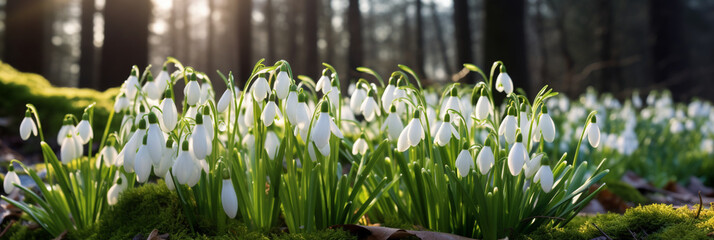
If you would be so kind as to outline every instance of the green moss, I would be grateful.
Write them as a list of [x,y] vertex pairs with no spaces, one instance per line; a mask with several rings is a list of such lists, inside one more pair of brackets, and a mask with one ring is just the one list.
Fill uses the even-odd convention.
[[637,204],[644,204],[649,203],[648,199],[645,197],[638,191],[630,185],[621,181],[617,180],[611,180],[606,182],[606,188],[613,193],[621,198],[625,201]]
[[[26,225],[18,223],[14,223],[8,230],[6,234],[1,237],[0,236],[0,240],[23,240],[46,239],[51,239],[53,238],[51,234],[43,229],[39,227],[31,229]],[[2,230],[6,227],[7,223],[2,226]]]
[[634,235],[639,239],[708,239],[707,234],[714,230],[714,211],[710,209],[703,209],[698,218],[695,218],[697,212],[685,206],[675,209],[671,205],[659,204],[640,206],[628,209],[623,215],[611,213],[598,215],[590,217],[577,217],[567,225],[561,228],[549,226],[543,226],[527,236],[520,236],[515,239],[592,239],[603,235],[595,226],[596,225],[612,239],[632,239]]
[[[13,121],[10,126],[19,126],[21,120],[24,116],[25,104],[31,103],[36,106],[41,120],[44,132],[47,137],[54,137],[61,126],[64,115],[68,113],[74,114],[80,119],[84,108],[93,102],[96,102],[94,120],[95,134],[101,134],[108,118],[109,111],[113,111],[114,98],[119,91],[118,87],[101,92],[90,89],[84,89],[57,87],[52,86],[49,82],[40,75],[20,72],[7,64],[0,62],[0,116],[9,116]],[[17,133],[18,127],[7,129],[12,133]]]
[[148,184],[135,188],[125,190],[120,196],[118,203],[107,210],[101,217],[98,228],[97,239],[130,239],[139,233],[147,235],[154,229],[158,229],[160,233],[169,233],[172,235],[185,236],[190,229],[184,216],[180,202],[176,193],[168,190],[164,183],[160,180],[157,184]]

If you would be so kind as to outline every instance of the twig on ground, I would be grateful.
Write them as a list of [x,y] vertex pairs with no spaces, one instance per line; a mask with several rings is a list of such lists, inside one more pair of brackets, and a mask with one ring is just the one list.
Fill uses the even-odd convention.
[[613,240],[612,238],[608,236],[605,232],[594,223],[591,224],[595,227],[596,227],[596,229],[600,231],[607,239],[612,240]]

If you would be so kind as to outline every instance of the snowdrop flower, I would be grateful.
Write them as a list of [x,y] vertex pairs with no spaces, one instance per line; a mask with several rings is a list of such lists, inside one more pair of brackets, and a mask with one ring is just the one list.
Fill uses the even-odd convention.
[[500,92],[505,92],[507,95],[512,93],[514,89],[513,84],[511,78],[506,71],[504,65],[501,65],[501,70],[498,76],[497,75],[496,86],[496,90]]
[[352,150],[352,154],[355,155],[359,154],[361,155],[365,155],[369,147],[364,137],[364,133],[362,133],[360,137],[354,142]]
[[380,116],[380,108],[375,99],[371,96],[372,90],[370,89],[367,93],[367,95],[362,103],[359,108],[359,110],[365,118],[365,120],[370,122],[374,120],[376,116]]
[[114,109],[115,113],[118,113],[128,108],[130,104],[129,100],[124,92],[122,92],[117,96],[115,100]]
[[440,125],[435,137],[434,142],[436,145],[440,146],[444,146],[450,142],[452,136],[454,136],[454,138],[459,139],[459,135],[458,130],[453,127],[450,121],[450,114],[449,116],[448,114],[444,116],[444,122]]
[[184,89],[184,93],[186,101],[186,103],[190,106],[196,105],[199,101],[201,96],[201,91],[200,86],[197,80],[196,74],[194,73],[195,74],[191,74],[190,80]]
[[60,151],[61,160],[63,164],[69,164],[73,160],[79,158],[83,155],[83,146],[80,137],[72,130],[67,132],[67,134],[62,143]]
[[480,171],[483,175],[487,174],[493,166],[495,162],[493,152],[490,146],[487,144],[480,150],[476,160],[477,165]]
[[282,100],[286,98],[289,92],[291,81],[287,71],[287,65],[283,64],[278,70],[278,73],[276,79],[274,83],[274,90],[277,95],[278,98]]
[[507,143],[511,144],[515,142],[516,140],[517,121],[515,115],[515,110],[511,107],[510,106],[508,110],[508,114],[504,119],[499,128],[499,135],[505,136]]
[[[294,113],[293,112],[293,117],[294,119],[290,121],[293,122],[301,129],[304,128],[308,125],[310,121],[310,117],[312,114],[312,112],[307,104],[307,97],[305,93],[300,93],[298,96],[298,101],[297,106]],[[306,140],[305,137],[304,135],[303,139]]]
[[340,130],[336,125],[333,120],[330,116],[328,112],[329,108],[327,102],[323,102],[321,106],[321,111],[316,123],[314,124],[311,137],[317,147],[321,149],[326,146],[329,142],[330,137],[330,133],[334,134],[337,138],[344,138]]
[[38,133],[37,127],[34,121],[31,117],[31,113],[30,109],[26,109],[25,116],[21,122],[19,131],[22,139],[25,140],[29,139],[30,135],[31,134],[35,136],[37,136],[37,131]]
[[[440,114],[441,118],[444,118],[444,114],[445,115],[451,110],[461,113],[461,107],[460,100],[458,97],[458,92],[456,88],[452,88],[452,89],[449,96],[445,99],[441,107]],[[453,120],[456,120],[457,115],[454,113],[450,113],[450,114]]]
[[189,151],[189,142],[185,140],[182,144],[181,150],[178,155],[177,158],[172,167],[172,172],[176,178],[179,184],[189,184],[195,174],[200,175],[200,170],[198,165],[198,161],[194,159],[192,155]]
[[125,189],[126,189],[125,185],[123,182],[123,177],[122,179],[121,177],[117,179],[115,184],[108,190],[107,195],[107,201],[110,206],[115,205],[118,201],[118,197],[121,192]]
[[[241,143],[244,148],[249,149],[253,149],[255,145],[255,136],[252,134],[248,134],[242,139]],[[250,130],[249,132],[251,132]]]
[[542,133],[543,139],[548,142],[553,142],[553,141],[555,137],[555,128],[554,123],[552,119],[548,113],[547,107],[544,105],[541,107],[542,113],[539,119],[538,127],[538,131]]
[[352,94],[350,100],[350,108],[353,112],[358,113],[362,112],[361,107],[363,104],[364,106],[365,99],[369,96],[367,92],[364,88],[360,87],[363,84],[358,84],[356,89],[355,90]]
[[517,140],[511,149],[508,155],[508,165],[510,172],[513,176],[519,175],[521,171],[525,162],[529,161],[526,149],[522,142],[523,138],[521,134],[518,134]]
[[540,153],[535,156],[531,159],[525,163],[524,170],[526,177],[526,178],[530,178],[534,176],[539,169],[541,165],[541,161],[544,157],[544,154]]
[[282,119],[282,115],[278,107],[275,102],[275,94],[271,94],[269,99],[270,99],[263,109],[263,110],[260,117],[265,126],[267,127],[272,125],[276,116]]
[[298,96],[297,87],[294,85],[290,85],[290,90],[286,99],[284,102],[285,112],[290,123],[294,125],[297,124],[296,116],[299,97]]
[[383,108],[385,112],[389,110],[390,106],[392,106],[392,103],[395,98],[394,97],[394,92],[396,88],[395,85],[395,78],[394,77],[390,78],[389,83],[386,88],[385,88],[381,97],[381,101]]
[[130,173],[134,172],[134,164],[137,153],[137,151],[140,146],[146,132],[146,128],[147,128],[145,120],[142,119],[139,123],[139,128],[131,137],[124,146],[119,155],[123,156],[122,161],[125,171]]
[[152,74],[149,71],[145,79],[147,80],[142,89],[146,93],[148,98],[151,99],[155,100],[159,100],[162,94],[164,89],[160,87],[154,79]]
[[138,74],[136,70],[132,69],[130,76],[125,80],[124,85],[126,89],[127,97],[131,100],[135,99],[136,96],[138,91],[141,87],[138,81]]
[[324,94],[332,90],[331,82],[329,77],[328,76],[328,69],[324,69],[321,76],[316,84],[316,91],[321,92]]
[[161,152],[161,159],[159,159],[158,163],[154,165],[154,172],[156,176],[165,176],[169,169],[173,164],[173,158],[174,160],[177,153],[178,149],[173,139],[169,138],[166,143]]
[[74,133],[76,129],[74,125],[72,123],[72,119],[70,118],[65,117],[64,121],[63,119],[63,124],[58,133],[57,137],[58,145],[62,145],[64,141],[64,140],[69,134]]
[[8,172],[5,177],[3,182],[3,186],[6,194],[8,194],[8,195],[15,190],[15,186],[13,184],[15,183],[21,186],[21,182],[17,174],[14,170],[14,167],[12,162],[8,167]]
[[153,149],[149,148],[147,144],[149,135],[148,134],[143,137],[142,145],[140,146],[135,158],[134,168],[136,176],[138,182],[143,183],[147,181],[150,175],[152,167],[152,161],[151,152],[161,152],[156,150],[158,149]]
[[261,73],[258,78],[254,82],[252,87],[251,90],[253,97],[256,101],[263,101],[268,95],[270,91],[270,87],[268,82],[266,78],[265,77],[265,73]]
[[274,159],[276,155],[280,145],[280,141],[275,132],[272,131],[268,131],[266,135],[265,144],[264,143],[264,148],[268,155],[269,159]]
[[488,116],[492,110],[492,107],[490,102],[488,98],[484,93],[484,89],[482,88],[479,92],[479,96],[477,102],[476,101],[475,117],[480,120],[485,120]]
[[202,114],[198,113],[195,118],[196,124],[193,129],[190,139],[190,151],[196,159],[204,159],[211,153],[212,147],[212,142],[208,141],[208,137],[204,125],[203,118]]
[[93,138],[93,131],[91,126],[89,122],[89,115],[85,112],[82,117],[82,119],[76,128],[79,135],[79,137],[82,142],[82,144],[86,144],[90,141],[89,140]]
[[148,129],[146,135],[147,139],[148,139],[146,144],[149,150],[149,156],[153,163],[158,163],[161,159],[162,151],[158,151],[165,145],[165,139],[164,134],[161,130],[158,123],[158,117],[152,112],[148,114],[149,124]]
[[471,168],[474,168],[474,163],[473,158],[469,150],[467,149],[469,148],[468,143],[464,143],[464,144],[460,153],[459,153],[455,162],[458,172],[461,177],[463,177],[467,176]]
[[166,175],[164,177],[164,181],[166,185],[169,190],[175,190],[174,179],[173,179],[170,171],[167,171]]
[[209,100],[215,103],[213,95],[214,95],[212,87],[207,78],[203,77],[200,77],[200,78],[202,82],[200,88],[200,98],[198,104],[200,105],[204,104]]
[[340,96],[340,89],[338,85],[338,81],[332,81],[331,84],[331,89],[326,93],[329,100],[331,106],[334,107],[338,105],[339,104]]
[[[327,157],[330,155],[330,148],[329,141],[326,145],[320,148],[318,148],[318,151],[322,156]],[[315,146],[313,141],[313,144],[308,146],[308,151],[310,158],[314,161],[318,160],[317,159],[314,148],[316,148],[316,144]]]
[[396,112],[396,106],[392,105],[389,110],[390,110],[390,112],[381,128],[381,132],[385,130],[385,127],[388,132],[388,137],[391,141],[395,141],[398,140],[400,135],[404,128],[403,124],[401,120]]
[[[114,146],[114,141],[111,141],[111,142],[104,146],[100,152],[99,158],[103,160],[101,161],[105,164],[104,165],[108,167],[114,165],[117,157],[118,157],[118,152]],[[98,160],[96,164],[98,169],[100,162],[99,160]]]
[[233,94],[230,89],[226,89],[219,100],[216,107],[218,112],[221,113],[223,113],[229,106],[233,101]]
[[221,193],[221,201],[224,211],[229,218],[235,218],[238,209],[237,196],[231,180],[230,179],[230,175],[228,174],[228,170],[224,170],[223,175],[223,181]]
[[173,131],[177,124],[178,120],[178,113],[177,108],[172,98],[171,97],[171,93],[169,89],[165,93],[165,98],[161,101],[160,105],[161,111],[162,109],[161,126],[163,131],[168,132]]
[[543,190],[547,193],[549,193],[552,189],[554,180],[552,171],[549,165],[543,165],[545,166],[541,166],[537,173],[535,174],[534,178],[534,182],[539,182]]
[[[155,79],[155,83],[160,93],[163,93],[164,90],[167,89],[169,82],[170,84],[171,78],[167,70],[167,66],[165,64],[162,68],[162,70],[159,74]],[[154,98],[157,99],[159,98]]]
[[599,144],[600,140],[600,130],[595,116],[593,116],[591,120],[591,123],[589,124],[586,132],[588,139],[589,142],[592,147],[597,148]]
[[397,149],[399,152],[403,152],[407,150],[411,146],[416,146],[425,138],[425,134],[422,125],[420,121],[420,117],[421,111],[415,109],[414,116],[407,126],[403,130],[400,135],[398,139],[397,145]]

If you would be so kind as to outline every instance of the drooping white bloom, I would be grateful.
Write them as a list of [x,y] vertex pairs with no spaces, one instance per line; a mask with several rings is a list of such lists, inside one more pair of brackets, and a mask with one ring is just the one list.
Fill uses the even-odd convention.
[[205,159],[210,153],[208,148],[212,148],[212,143],[208,139],[205,127],[203,125],[203,118],[202,114],[197,114],[196,117],[196,125],[195,125],[190,138],[190,143],[189,147],[191,152],[195,159]]
[[496,90],[500,92],[504,92],[504,90],[506,94],[509,94],[513,92],[513,83],[510,76],[509,76],[507,72],[503,71],[502,70],[497,77],[496,84]]
[[93,131],[88,119],[88,115],[85,113],[82,120],[79,123],[76,128],[80,139],[82,142],[82,144],[86,144],[90,141],[89,140],[93,138]]
[[359,110],[365,118],[365,120],[369,121],[373,121],[374,120],[376,116],[380,116],[380,108],[374,98],[368,95],[365,99],[360,106]]
[[167,171],[165,176],[164,177],[164,181],[166,185],[169,190],[175,190],[174,180],[171,176],[171,172],[169,171]]
[[291,82],[290,78],[287,72],[287,69],[284,64],[283,67],[285,69],[279,69],[279,72],[274,83],[274,89],[277,96],[281,100],[286,98],[288,94],[290,88]]
[[15,190],[15,186],[13,184],[15,183],[21,186],[21,182],[17,174],[14,170],[14,168],[11,163],[9,167],[8,168],[8,172],[5,177],[3,182],[3,186],[6,194],[8,194],[8,195]]
[[358,87],[357,88],[352,94],[350,98],[350,108],[353,112],[358,113],[362,112],[361,107],[363,104],[368,95],[367,96],[367,92],[364,88]]
[[[100,158],[101,158],[104,165],[108,167],[114,165],[116,160],[118,156],[118,152],[115,147],[111,144],[106,144],[100,152]],[[97,161],[97,165],[101,164],[99,162],[101,161]]]
[[534,175],[540,167],[541,165],[541,159],[545,156],[541,153],[542,154],[538,154],[531,159],[525,163],[524,169],[525,175],[526,173],[526,178],[530,178],[534,176]]
[[211,85],[209,84],[207,79],[203,78],[202,79],[202,83],[200,87],[200,98],[198,103],[199,105],[206,104],[210,99],[210,101],[215,103],[214,97],[214,93]]
[[231,89],[226,89],[219,100],[217,104],[216,108],[219,113],[223,113],[233,101],[233,93],[229,90]]
[[404,128],[403,124],[401,120],[396,112],[396,108],[397,107],[393,106],[390,108],[390,112],[386,119],[384,124],[381,129],[383,132],[386,128],[388,134],[388,138],[392,141],[398,140],[400,135]]
[[333,120],[330,116],[328,112],[328,106],[327,102],[323,102],[321,107],[321,111],[316,123],[314,125],[312,130],[311,137],[314,142],[318,148],[322,148],[329,143],[331,133],[338,137],[338,138],[342,138],[343,136],[341,132],[337,127]]
[[340,98],[340,89],[337,84],[339,82],[335,81],[332,81],[331,89],[330,90],[326,92],[326,94],[329,100],[330,105],[333,107],[334,107],[338,106]]
[[72,124],[72,120],[70,119],[65,119],[63,124],[58,133],[57,137],[58,145],[62,145],[62,144],[69,134],[74,133],[76,129],[74,125]]
[[549,142],[553,142],[555,135],[555,127],[554,123],[552,119],[548,113],[546,106],[542,106],[542,113],[539,119],[538,127],[545,141]]
[[136,176],[138,182],[143,183],[147,181],[150,175],[152,167],[152,161],[151,152],[161,152],[156,149],[150,149],[147,144],[148,140],[148,135],[146,135],[143,140],[142,145],[140,146],[135,158],[134,169]]
[[265,144],[264,143],[264,148],[268,155],[269,159],[274,159],[276,155],[280,145],[280,141],[275,132],[272,131],[268,131],[266,135]]
[[152,163],[158,163],[161,159],[162,151],[158,151],[164,147],[166,141],[163,133],[159,126],[158,121],[158,117],[152,112],[148,114],[149,124],[148,129],[146,134],[147,140],[146,144],[149,150],[149,154]]
[[449,112],[451,111],[449,110],[455,111],[459,113],[461,113],[461,103],[459,98],[458,97],[458,93],[456,88],[453,88],[450,93],[450,94],[444,101],[441,107],[440,113],[440,117],[443,118],[448,112],[451,116],[452,120],[456,120],[458,116],[457,114]]
[[416,109],[414,116],[408,125],[404,128],[399,137],[397,143],[397,149],[399,152],[403,152],[407,150],[411,145],[411,147],[416,146],[425,138],[425,134],[422,125],[420,121],[420,111]]
[[228,178],[224,178],[223,181],[221,195],[221,200],[224,211],[229,218],[235,218],[238,209],[237,196],[231,180]]
[[320,91],[324,94],[332,90],[331,82],[329,77],[327,75],[327,70],[326,68],[323,72],[321,77],[319,78],[317,83],[316,84],[316,91],[320,92]]
[[109,205],[115,205],[118,201],[118,197],[121,192],[125,189],[126,189],[125,185],[123,182],[123,178],[121,177],[119,178],[118,178],[116,183],[110,187],[110,188],[107,193],[107,201]]
[[256,101],[263,101],[268,95],[270,91],[270,87],[268,82],[264,74],[260,74],[253,84],[251,90],[253,97]]
[[148,98],[154,100],[159,100],[162,94],[164,89],[159,85],[157,83],[154,79],[152,75],[149,73],[146,77],[146,82],[143,87],[143,91],[146,93]]
[[182,147],[172,168],[172,172],[176,178],[179,184],[189,184],[192,179],[196,174],[200,174],[200,170],[198,164],[198,162],[192,155],[189,151],[189,145],[188,141],[183,141]]
[[464,177],[468,174],[470,169],[474,167],[474,163],[473,158],[471,154],[468,149],[462,149],[457,158],[455,162],[458,172],[461,177]]
[[123,93],[118,94],[115,100],[114,109],[115,113],[118,113],[128,108],[130,104],[129,100],[126,96],[126,94],[122,92]]
[[29,110],[27,110],[25,116],[22,121],[20,125],[20,130],[19,128],[20,135],[23,140],[27,140],[30,136],[30,134],[32,134],[37,137],[37,127],[34,121],[31,117],[30,114],[31,114]]
[[438,130],[434,139],[434,143],[439,146],[444,146],[450,142],[452,136],[457,139],[461,138],[460,137],[457,129],[453,127],[450,121],[450,115],[446,114],[444,118],[444,122],[439,126]]
[[392,78],[386,88],[385,88],[381,97],[381,101],[383,108],[385,112],[389,110],[390,106],[392,106],[392,103],[395,98],[394,97],[394,91],[396,88],[394,84],[394,79]]
[[299,99],[298,94],[296,90],[296,86],[291,84],[290,89],[287,98],[284,103],[285,105],[285,114],[291,124],[296,125],[297,123],[296,112],[297,114],[298,101]]
[[484,146],[480,151],[477,157],[476,163],[480,171],[483,175],[487,174],[495,163],[494,156],[492,150],[490,146]]
[[[160,93],[164,93],[162,92],[167,89],[168,85],[171,80],[170,76],[167,70],[166,66],[163,66],[163,69],[155,79],[155,83]],[[157,99],[159,98],[154,98]]]
[[62,142],[60,152],[61,160],[63,164],[69,164],[73,160],[79,158],[83,155],[83,147],[80,139],[78,135],[69,130],[67,135]]
[[276,116],[282,119],[282,115],[278,107],[275,102],[275,96],[271,96],[271,99],[264,107],[260,117],[262,121],[266,127],[272,125]]
[[599,127],[596,120],[596,117],[593,117],[591,123],[589,124],[586,132],[588,139],[589,142],[592,147],[597,148],[599,144],[600,140],[600,132]]
[[124,146],[119,155],[122,156],[122,161],[125,171],[130,173],[134,172],[134,165],[136,154],[141,143],[146,133],[146,128],[147,128],[145,120],[141,120],[139,124],[139,128],[131,137]]
[[352,150],[352,154],[355,155],[359,154],[361,155],[365,155],[369,147],[365,139],[364,138],[364,134],[354,142]]
[[186,99],[186,103],[190,106],[196,105],[199,101],[201,96],[201,91],[200,86],[197,80],[196,79],[196,75],[192,74],[190,80],[184,89],[184,94]]
[[543,165],[545,166],[541,166],[537,173],[535,174],[534,178],[534,182],[539,182],[543,190],[547,193],[548,193],[552,190],[554,179],[552,171],[549,165]]
[[127,97],[131,100],[133,100],[136,96],[138,91],[141,87],[138,81],[137,73],[133,69],[129,77],[125,80],[124,85],[126,89]]
[[173,140],[169,138],[164,147],[162,151],[161,159],[159,159],[158,165],[154,165],[154,172],[156,176],[165,176],[169,169],[173,164],[173,160],[175,159],[178,149],[177,144]]
[[168,132],[173,131],[177,124],[178,120],[178,115],[177,108],[172,98],[166,97],[160,102],[160,107],[162,111],[161,126],[163,131]]
[[525,162],[529,160],[525,147],[522,142],[522,136],[519,134],[515,143],[511,149],[508,155],[508,165],[510,172],[513,176],[520,174]]
[[505,136],[506,141],[510,144],[514,143],[516,140],[517,121],[515,116],[511,114],[508,114],[504,119],[499,128],[499,135]]
[[[209,107],[205,106],[203,109],[203,125],[206,131],[207,141],[211,142],[214,140],[215,134],[214,124],[211,113]],[[208,154],[210,155],[212,150],[213,149],[209,149]]]
[[488,116],[492,110],[492,108],[491,104],[489,100],[486,96],[482,95],[481,96],[480,95],[476,104],[475,115],[476,118],[480,120],[485,120]]

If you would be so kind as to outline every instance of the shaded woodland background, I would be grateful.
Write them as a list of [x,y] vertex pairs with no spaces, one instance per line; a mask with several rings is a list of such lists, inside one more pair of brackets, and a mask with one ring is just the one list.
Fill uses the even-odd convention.
[[669,88],[677,101],[698,97],[714,99],[714,0],[650,0],[628,1],[606,0],[573,1],[561,0],[224,0],[0,0],[0,55],[4,61],[23,71],[39,73],[56,85],[102,89],[120,85],[135,64],[142,68],[151,63],[157,72],[168,55],[206,72],[220,85],[214,70],[232,71],[243,81],[258,58],[265,58],[270,63],[280,59],[288,60],[296,73],[316,77],[320,75],[322,61],[333,64],[345,81],[359,77],[354,67],[363,66],[372,68],[385,77],[401,63],[410,66],[431,83],[442,84],[460,78],[476,82],[476,76],[462,74],[462,63],[474,63],[488,70],[493,60],[503,60],[516,84],[532,93],[546,83],[574,98],[590,86],[622,98],[630,96],[635,88],[644,93],[653,89]]

